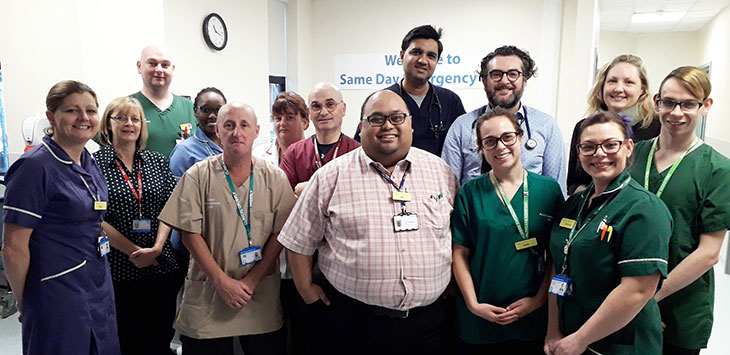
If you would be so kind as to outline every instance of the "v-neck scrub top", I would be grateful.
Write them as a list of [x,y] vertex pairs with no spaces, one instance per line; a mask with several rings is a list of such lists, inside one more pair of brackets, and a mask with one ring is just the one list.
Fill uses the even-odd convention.
[[[471,250],[469,267],[473,280],[478,302],[505,308],[522,297],[532,297],[537,293],[543,277],[538,272],[538,256],[526,249],[517,251],[514,244],[522,239],[507,208],[502,202],[488,175],[484,174],[465,183],[457,195],[452,216],[452,234],[454,243]],[[457,300],[458,335],[464,341],[475,344],[491,344],[510,340],[533,341],[545,339],[548,310],[543,306],[515,322],[505,326],[492,323],[470,312],[466,306],[464,298],[460,296]],[[555,180],[530,172],[527,177],[529,190],[529,236],[538,239],[538,244],[534,249],[543,256],[548,245],[553,217],[564,200],[561,189]],[[511,204],[520,223],[524,223],[523,184],[512,197]]]
[[[678,166],[661,195],[675,222],[674,229],[669,244],[669,260],[668,268],[669,272],[698,247],[700,234],[730,229],[730,161],[706,144],[702,144],[687,155]],[[713,270],[710,269],[693,283],[662,300],[659,304],[663,321],[667,327],[664,333],[666,341],[673,345],[688,349],[698,349],[707,347],[713,323],[714,288]],[[634,152],[635,162],[631,169],[632,176],[643,185],[648,155],[653,141],[636,143]],[[660,173],[652,163],[649,182],[649,191],[656,192],[670,168]]]
[[101,257],[97,248],[104,211],[95,211],[93,195],[102,201],[108,201],[106,182],[94,159],[85,149],[82,153],[80,166],[55,142],[45,135],[42,144],[24,154],[10,168],[6,176],[5,222],[33,229],[29,242],[30,260],[23,297],[22,322],[23,354],[119,354],[113,288],[107,258]]
[[[558,302],[560,331],[566,336],[576,332],[598,309],[607,297],[620,283],[622,277],[648,276],[657,273],[666,278],[668,245],[672,229],[672,219],[665,205],[653,194],[645,190],[624,171],[610,184],[602,194],[594,199],[591,208],[579,218],[578,214],[584,200],[594,192],[593,187],[573,195],[568,199],[555,220],[551,236],[550,251],[556,272],[560,272],[565,260],[563,249],[571,229],[561,226],[561,220],[565,218],[577,221],[575,227],[577,235],[570,246],[567,274],[573,281],[573,297],[557,297]],[[656,301],[652,298],[629,324],[616,332],[590,345],[589,349],[604,354],[660,354],[662,350],[662,334],[660,314]],[[611,234],[603,232],[602,223],[612,228]],[[591,219],[578,234],[583,222]],[[608,201],[600,211],[599,207],[604,201]]]

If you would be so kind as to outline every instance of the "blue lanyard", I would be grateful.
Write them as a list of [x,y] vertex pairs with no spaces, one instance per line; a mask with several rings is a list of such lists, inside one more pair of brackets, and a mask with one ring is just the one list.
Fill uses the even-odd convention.
[[[396,184],[389,176],[387,176],[377,168],[376,169],[380,175],[383,180],[384,180],[392,186],[398,191],[400,192],[404,185],[405,179],[410,169],[411,163],[407,161],[407,165],[404,173],[400,182],[400,184]],[[404,214],[406,211],[405,206],[406,202],[405,201],[401,201],[401,205],[402,211]]]
[[[246,218],[243,211],[239,198],[234,185],[231,178],[225,162],[224,156],[221,156],[221,163],[227,180],[232,193],[233,198],[236,204],[237,210],[245,228],[247,234],[247,238],[249,247],[253,246],[252,245],[252,239],[250,234],[251,230],[250,223]],[[249,181],[250,181],[249,188],[249,196],[248,211],[250,217],[253,203],[253,191],[254,186],[253,165],[253,160],[251,163],[251,169]]]

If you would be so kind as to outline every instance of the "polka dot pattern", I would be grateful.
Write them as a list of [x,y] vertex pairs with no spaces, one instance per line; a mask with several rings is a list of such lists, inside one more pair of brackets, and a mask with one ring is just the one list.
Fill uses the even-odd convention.
[[[159,222],[157,218],[174,188],[175,181],[169,168],[169,161],[165,156],[155,151],[137,150],[135,154],[132,172],[128,171],[122,164],[133,185],[137,189],[138,161],[141,161],[143,193],[142,198],[142,217],[151,220],[152,232],[132,233],[132,221],[139,217],[139,205],[130,188],[116,164],[117,154],[112,146],[106,146],[93,154],[108,184],[109,196],[107,211],[104,220],[136,245],[143,248],[148,248],[154,246]],[[140,269],[135,266],[125,254],[114,248],[108,256],[113,281],[133,281],[166,274],[171,274],[180,268],[168,237],[161,254],[157,259],[159,266],[150,266]]]

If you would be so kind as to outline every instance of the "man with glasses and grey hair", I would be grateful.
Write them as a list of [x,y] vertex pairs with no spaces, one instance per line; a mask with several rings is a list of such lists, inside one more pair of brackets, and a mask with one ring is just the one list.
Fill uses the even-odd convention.
[[327,82],[322,82],[315,85],[309,94],[307,102],[309,109],[310,117],[315,129],[315,134],[291,145],[287,150],[280,163],[280,168],[285,172],[294,191],[296,196],[300,195],[312,175],[315,171],[335,158],[357,148],[361,145],[341,132],[342,121],[346,111],[346,104],[343,100],[341,92],[334,84]]
[[501,107],[511,112],[515,113],[525,134],[521,159],[524,166],[528,171],[553,178],[559,183],[564,194],[566,193],[566,168],[562,135],[555,119],[548,114],[521,103],[521,98],[528,80],[535,75],[537,68],[529,53],[514,46],[501,46],[482,59],[479,74],[487,96],[488,104],[459,117],[449,129],[441,156],[459,178],[462,184],[490,169],[482,159],[476,143],[475,125],[478,117],[494,107]]
[[[308,339],[308,354],[444,354],[446,307],[441,297],[451,278],[451,241],[450,216],[458,184],[455,176],[441,159],[423,150],[411,146],[413,138],[412,119],[405,102],[398,94],[384,89],[369,96],[363,105],[360,123],[362,146],[327,165],[314,174],[278,237],[281,244],[285,246],[296,287],[313,316],[307,319],[313,331]],[[315,251],[319,252],[317,262],[322,274],[312,273]]]

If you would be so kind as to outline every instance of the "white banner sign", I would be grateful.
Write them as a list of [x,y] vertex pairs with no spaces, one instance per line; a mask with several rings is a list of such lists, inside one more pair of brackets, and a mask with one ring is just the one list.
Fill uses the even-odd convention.
[[[380,89],[399,82],[403,77],[403,65],[398,53],[384,53],[378,54],[370,53],[368,54],[348,54],[336,55],[334,61],[334,82],[342,89]],[[445,87],[451,89],[484,89],[477,73],[480,67],[480,63],[485,53],[465,50],[461,51],[443,52],[435,71],[430,80],[433,85]]]

